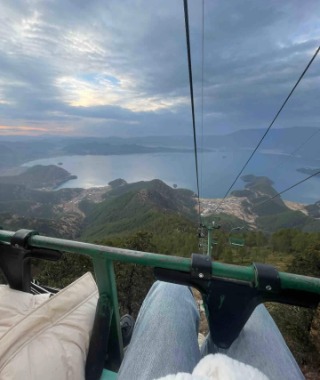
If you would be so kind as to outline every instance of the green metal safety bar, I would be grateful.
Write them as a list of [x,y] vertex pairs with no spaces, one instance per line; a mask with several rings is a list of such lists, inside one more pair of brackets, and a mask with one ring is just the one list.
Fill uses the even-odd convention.
[[[36,232],[25,230],[20,230],[16,232],[0,230],[0,252],[10,247],[18,249],[23,249],[27,252],[44,253],[48,251],[57,252],[73,253],[88,256],[92,259],[99,293],[99,299],[96,316],[99,325],[99,317],[109,325],[104,328],[111,331],[107,340],[98,342],[98,347],[104,344],[106,345],[101,351],[103,355],[108,352],[108,358],[106,368],[114,372],[118,370],[123,357],[123,351],[118,302],[113,261],[138,264],[157,268],[159,271],[168,270],[165,274],[159,272],[164,279],[172,282],[185,283],[191,274],[196,272],[197,280],[193,281],[202,290],[209,286],[208,278],[220,281],[219,286],[228,287],[231,283],[248,284],[251,289],[260,289],[266,285],[258,276],[257,265],[241,266],[213,262],[205,255],[207,272],[205,279],[202,270],[195,269],[192,260],[188,258],[151,253],[129,250],[61,239],[39,236]],[[295,291],[305,294],[320,295],[320,279],[305,276],[279,272],[275,272],[282,291]],[[106,379],[111,378],[111,374],[104,371],[101,376],[102,368],[91,368],[91,374],[86,377]],[[180,275],[180,280],[169,280],[172,273],[177,279]],[[201,283],[202,278],[208,282]]]
[[[191,259],[182,257],[173,256],[130,250],[87,243],[62,239],[34,235],[29,238],[28,243],[29,247],[46,249],[78,254],[88,256],[92,258],[96,268],[99,267],[99,259],[103,261],[106,265],[113,261],[139,264],[145,266],[165,268],[187,272],[191,271]],[[242,266],[213,262],[212,265],[212,276],[250,282],[255,283],[255,271],[254,266]],[[320,280],[316,278],[300,275],[279,272],[282,289],[289,289],[302,290],[308,292],[320,294]],[[112,296],[113,294],[109,293],[109,289],[105,284],[105,275],[108,271],[106,267],[104,274],[97,273],[97,284],[101,293],[105,292]],[[0,230],[0,243],[5,243],[10,244],[11,240],[14,235],[13,231]]]

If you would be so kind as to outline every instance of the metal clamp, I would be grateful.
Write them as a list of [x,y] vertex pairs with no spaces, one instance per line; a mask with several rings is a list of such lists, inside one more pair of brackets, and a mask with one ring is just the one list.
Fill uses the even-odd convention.
[[60,259],[62,255],[62,252],[54,250],[47,249],[33,248],[29,246],[28,242],[31,236],[38,235],[38,231],[23,229],[19,229],[12,237],[10,243],[12,244],[3,244],[0,248],[0,267],[10,287],[14,289],[23,291],[30,292],[31,270],[31,258],[50,260],[55,261]]
[[281,283],[278,271],[276,268],[270,265],[266,264],[257,263],[253,263],[256,273],[256,286],[258,290],[270,292],[277,293],[282,290],[281,289]]
[[11,245],[15,247],[20,247],[26,249],[28,249],[28,241],[30,237],[35,235],[39,235],[38,231],[25,229],[20,229],[12,236],[11,241]]

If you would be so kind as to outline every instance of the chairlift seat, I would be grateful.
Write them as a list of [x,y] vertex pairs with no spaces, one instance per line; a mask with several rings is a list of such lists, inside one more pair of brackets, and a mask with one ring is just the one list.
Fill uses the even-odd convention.
[[240,238],[230,237],[229,239],[229,243],[234,246],[238,246],[242,247],[246,244],[245,243],[244,239]]

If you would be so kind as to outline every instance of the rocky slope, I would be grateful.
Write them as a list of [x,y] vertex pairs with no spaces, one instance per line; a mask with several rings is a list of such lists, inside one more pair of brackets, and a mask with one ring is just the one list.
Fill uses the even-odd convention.
[[319,201],[313,205],[306,205],[296,202],[286,201],[279,197],[272,199],[277,193],[273,186],[272,181],[266,177],[260,177],[252,175],[246,175],[241,178],[245,183],[245,189],[233,191],[230,196],[224,200],[220,199],[201,199],[201,210],[203,217],[209,217],[215,214],[225,214],[233,216],[242,220],[247,223],[249,227],[254,229],[258,228],[266,232],[272,232],[279,228],[296,228],[314,231],[320,229],[320,212]]

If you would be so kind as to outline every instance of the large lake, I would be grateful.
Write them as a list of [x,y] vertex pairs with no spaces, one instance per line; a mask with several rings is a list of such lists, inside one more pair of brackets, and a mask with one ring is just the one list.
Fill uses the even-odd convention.
[[[59,188],[72,188],[76,187],[85,188],[105,186],[111,181],[117,178],[122,178],[129,182],[133,182],[158,178],[170,185],[176,184],[180,187],[187,188],[196,191],[194,154],[190,153],[156,153],[154,154],[141,154],[106,156],[64,156],[47,159],[41,159],[26,163],[24,166],[31,166],[39,164],[45,165],[62,163],[62,167],[72,174],[77,175],[77,179],[66,182]],[[216,151],[199,154],[200,196],[210,198],[222,197],[244,163],[250,154],[250,151]],[[302,167],[315,168],[320,168],[320,161],[308,161],[270,152],[256,154],[246,169],[244,174],[264,175],[273,180],[276,190],[281,191],[308,176],[295,170]],[[313,203],[320,200],[320,178],[311,178],[311,179],[284,194],[283,199],[306,203]],[[240,179],[233,189],[243,189],[243,183]]]

